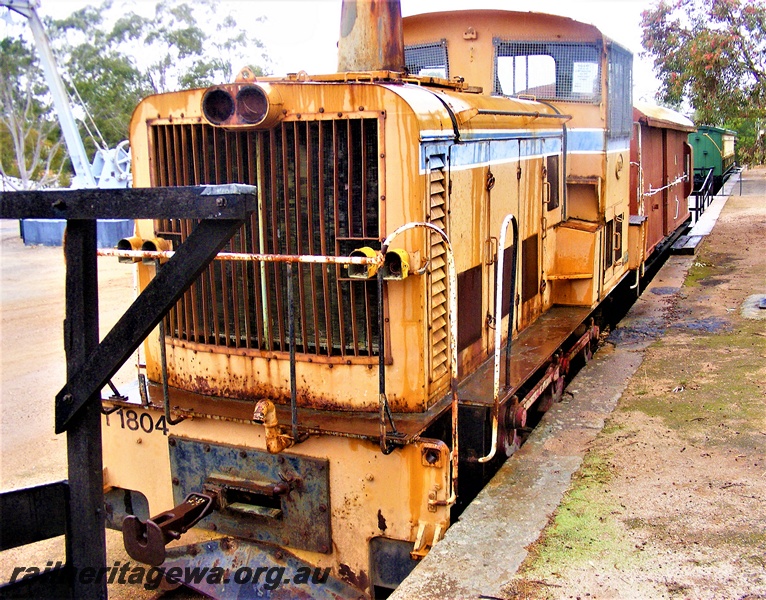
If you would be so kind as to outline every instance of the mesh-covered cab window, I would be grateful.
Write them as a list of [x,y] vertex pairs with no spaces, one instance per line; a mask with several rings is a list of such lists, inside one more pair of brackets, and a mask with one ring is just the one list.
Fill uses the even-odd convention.
[[405,65],[410,74],[415,76],[436,77],[447,79],[449,78],[449,69],[446,38],[438,42],[415,45],[410,45],[405,47]]
[[544,42],[523,42],[495,39],[495,93],[508,96],[531,96],[541,99],[594,103],[601,101],[600,48],[595,44]]
[[630,136],[632,128],[632,53],[612,44],[609,51],[608,72],[609,100],[608,104],[609,122],[609,129],[608,136],[613,137],[619,137]]

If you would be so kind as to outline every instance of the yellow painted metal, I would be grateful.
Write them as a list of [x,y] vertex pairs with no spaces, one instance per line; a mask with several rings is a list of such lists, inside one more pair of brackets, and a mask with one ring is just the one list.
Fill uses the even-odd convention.
[[[368,265],[348,265],[348,274],[350,278],[357,279],[370,279],[376,275],[379,266],[376,264],[370,264]],[[368,258],[373,258],[378,254],[375,250],[367,246],[354,250],[349,254],[353,257],[356,256]]]
[[460,76],[472,85],[481,87],[485,94],[490,94],[494,88],[494,55],[493,38],[528,41],[558,39],[569,41],[589,41],[603,37],[595,27],[566,18],[538,13],[494,10],[465,10],[417,15],[403,18],[405,43],[409,45],[428,43],[445,39],[449,50],[450,76]]
[[[325,458],[329,461],[330,490],[333,545],[329,555],[286,547],[299,557],[318,566],[333,567],[334,573],[350,571],[357,574],[368,571],[368,543],[371,538],[383,535],[390,538],[415,542],[421,529],[424,543],[430,546],[449,525],[449,509],[436,503],[445,500],[450,486],[449,479],[450,467],[449,450],[444,442],[424,439],[383,456],[376,442],[329,436],[312,438],[283,452],[290,454]],[[174,507],[172,489],[168,439],[161,431],[147,432],[138,427],[135,431],[121,425],[119,416],[103,416],[105,486],[139,491],[147,497],[151,515]],[[268,449],[264,425],[208,419],[188,419],[168,429],[173,436],[260,450]],[[155,424],[162,415],[162,411],[137,408],[138,422],[143,413],[150,414]]]
[[394,248],[387,251],[384,265],[382,267],[384,271],[383,277],[387,280],[402,280],[408,277],[410,269],[409,253],[405,250],[400,248]]

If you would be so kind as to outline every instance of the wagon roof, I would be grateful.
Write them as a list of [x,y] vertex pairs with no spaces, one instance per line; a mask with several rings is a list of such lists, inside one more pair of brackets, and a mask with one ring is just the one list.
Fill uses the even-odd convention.
[[640,102],[635,102],[634,107],[634,118],[645,123],[651,127],[658,127],[674,129],[681,131],[693,132],[697,130],[696,125],[689,118],[678,112],[668,108],[656,105]]

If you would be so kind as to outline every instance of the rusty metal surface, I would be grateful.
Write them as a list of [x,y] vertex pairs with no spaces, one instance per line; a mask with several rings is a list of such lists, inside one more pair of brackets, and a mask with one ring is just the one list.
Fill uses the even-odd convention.
[[388,0],[344,0],[341,11],[341,27],[338,45],[338,72],[386,70],[404,72],[404,43],[400,2]]
[[[587,308],[575,307],[554,307],[519,335],[514,341],[511,358],[511,388],[503,388],[501,392],[502,399],[510,396],[555,353],[558,348],[577,327],[585,321],[591,311]],[[337,435],[377,440],[380,434],[379,412],[316,410],[298,407],[298,423],[300,432],[330,435]],[[174,414],[193,416],[214,415],[218,418],[252,423],[253,402],[234,399],[218,398],[172,388],[170,392],[171,404]],[[461,403],[493,404],[493,360],[489,359],[475,373],[460,384],[458,390]],[[409,442],[451,406],[451,398],[449,394],[424,413],[395,413],[397,429],[403,436],[401,442]],[[149,384],[147,388],[150,405],[160,409],[163,405],[161,386]],[[289,406],[277,405],[279,423],[291,423]],[[138,389],[128,390],[131,402],[111,401],[115,404],[133,405],[139,402]],[[505,380],[505,367],[501,372],[501,380]]]
[[[327,435],[334,435],[378,441],[380,433],[378,412],[320,410],[298,407],[297,419],[300,432]],[[254,401],[208,396],[171,387],[169,391],[171,408],[174,415],[195,416],[214,416],[218,419],[252,423]],[[400,439],[402,443],[411,441],[425,429],[444,412],[450,408],[452,398],[446,395],[443,399],[431,406],[427,412],[419,413],[395,413],[397,429],[402,435]],[[163,397],[161,385],[150,383],[147,387],[149,407],[162,410],[163,406]],[[126,401],[108,399],[111,404],[127,407],[134,407],[140,403],[139,391],[137,387],[120,390],[130,398]],[[291,422],[290,406],[276,405],[277,416],[280,423],[287,425]]]
[[276,455],[254,449],[200,441],[171,436],[169,440],[171,468],[176,503],[189,494],[202,491],[217,497],[217,509],[197,526],[230,535],[327,554],[331,552],[329,461],[325,459],[305,457],[286,452]]
[[361,591],[329,574],[329,568],[320,568],[305,562],[292,554],[275,546],[226,538],[170,549],[164,567],[166,576],[174,568],[180,573],[196,573],[202,576],[182,578],[186,586],[209,597],[221,600],[246,600],[256,598],[302,600],[329,600],[360,599],[364,597]]
[[[582,307],[553,307],[522,332],[514,342],[511,355],[511,387],[501,390],[502,397],[506,398],[516,392],[523,383],[551,358],[559,347],[586,319],[590,313],[590,309]],[[479,369],[460,385],[459,393],[462,403],[492,404],[493,400],[492,386],[493,382],[492,371],[494,367],[492,360],[488,360]],[[501,380],[505,380],[503,369]]]
[[[379,244],[380,182],[378,156],[381,144],[380,121],[375,115],[356,119],[285,122],[269,131],[223,130],[203,124],[151,123],[152,185],[175,186],[200,181],[221,183],[238,180],[257,185],[261,191],[260,204],[226,248],[226,260],[235,262],[224,265],[217,263],[206,269],[165,318],[167,330],[172,338],[224,347],[286,351],[291,344],[288,338],[287,273],[277,262],[299,262],[294,281],[299,303],[295,304],[297,353],[307,356],[375,356],[378,352],[375,286],[366,281],[348,281],[348,274],[340,265],[355,262],[338,259],[363,246]],[[173,241],[174,246],[184,241],[193,227],[189,221],[163,220],[154,222],[157,235]],[[195,161],[188,159],[189,145]]]
[[165,560],[167,543],[178,538],[196,523],[207,515],[213,509],[213,500],[211,496],[200,494],[195,492],[188,495],[180,504],[149,519],[142,521],[134,515],[128,515],[122,522],[123,539],[126,551],[134,559],[147,564],[158,566]]

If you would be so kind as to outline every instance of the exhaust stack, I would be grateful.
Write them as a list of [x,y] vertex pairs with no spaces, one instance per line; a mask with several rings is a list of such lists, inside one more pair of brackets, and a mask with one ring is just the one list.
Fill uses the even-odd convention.
[[387,70],[399,72],[404,71],[404,45],[400,0],[343,0],[341,16],[341,27],[338,45],[338,72]]

